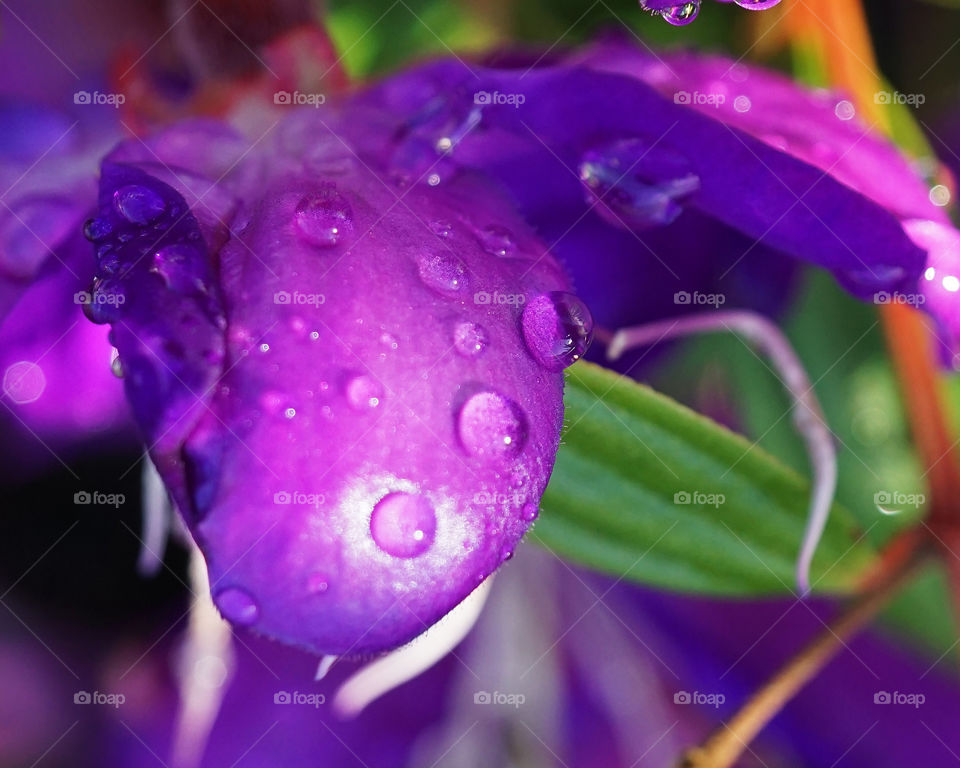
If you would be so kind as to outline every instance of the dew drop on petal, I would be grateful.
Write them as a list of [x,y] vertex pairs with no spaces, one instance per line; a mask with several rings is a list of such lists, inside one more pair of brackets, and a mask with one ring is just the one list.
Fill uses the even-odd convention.
[[218,609],[227,620],[240,626],[249,626],[255,623],[259,617],[259,608],[250,594],[240,587],[228,587],[214,594],[214,601]]
[[119,351],[114,347],[111,351],[111,358],[110,365],[112,373],[118,378],[122,379],[124,376],[124,372],[122,362],[119,355]]
[[165,211],[165,204],[161,196],[148,187],[138,184],[130,184],[117,189],[113,196],[113,205],[116,211],[128,221],[135,224],[146,225],[158,218]]
[[381,550],[394,557],[409,558],[418,556],[427,550],[433,542],[436,530],[436,517],[432,504],[419,493],[394,492],[387,495],[376,504],[372,512],[370,526],[374,541]]
[[739,6],[749,10],[765,10],[773,7],[780,3],[781,0],[733,0]]
[[353,217],[351,207],[345,198],[332,187],[327,187],[320,191],[306,195],[298,203],[295,214],[296,224],[303,237],[313,244],[325,247],[335,246],[353,228]]
[[84,234],[86,238],[92,242],[96,242],[105,238],[112,232],[112,225],[108,219],[91,218],[87,220],[84,226]]
[[531,522],[536,520],[539,514],[539,504],[531,502],[524,505],[521,511],[521,516],[524,521]]
[[453,295],[464,289],[467,285],[466,267],[461,261],[452,255],[442,254],[424,254],[418,260],[418,273],[424,284],[443,295]]
[[480,457],[498,458],[515,456],[523,449],[528,433],[526,416],[520,406],[508,398],[495,391],[482,391],[471,396],[461,407],[457,416],[457,431],[460,442],[469,454]]
[[363,374],[354,376],[347,381],[345,391],[348,402],[353,409],[360,411],[365,411],[378,407],[383,398],[383,389],[379,382],[371,376]]
[[477,237],[481,245],[487,252],[500,257],[509,257],[516,251],[516,245],[512,233],[507,229],[503,227],[492,225],[483,229],[478,232]]
[[670,24],[676,26],[683,26],[692,23],[696,18],[699,12],[701,3],[700,0],[693,0],[666,9],[661,12],[662,18]]
[[465,357],[477,357],[485,350],[488,343],[488,336],[486,331],[481,325],[467,321],[456,323],[453,334],[455,347],[458,353]]
[[307,591],[311,594],[324,594],[329,588],[329,578],[324,572],[314,572],[307,578]]
[[556,291],[537,296],[524,307],[521,323],[525,342],[533,357],[548,370],[559,371],[571,365],[583,356],[592,341],[593,321],[590,312],[584,303],[574,295],[566,292]]
[[670,224],[679,217],[687,200],[700,189],[700,177],[693,172],[688,159],[673,151],[638,139],[626,139],[599,146],[584,153],[578,168],[579,176],[594,210],[615,227],[642,229]]

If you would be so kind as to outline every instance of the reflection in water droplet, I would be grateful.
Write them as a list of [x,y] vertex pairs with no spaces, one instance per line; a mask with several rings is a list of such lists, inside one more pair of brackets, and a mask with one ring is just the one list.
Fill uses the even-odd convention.
[[661,12],[661,16],[670,24],[676,26],[683,26],[692,23],[696,18],[699,12],[701,3],[700,0],[694,0],[666,9]]
[[395,492],[387,495],[377,503],[372,512],[370,526],[372,536],[377,546],[387,554],[397,557],[408,558],[417,556],[428,550],[434,540],[436,529],[436,517],[432,504],[423,495],[401,492]]
[[494,391],[482,391],[470,397],[462,406],[457,417],[457,430],[460,442],[469,454],[480,457],[495,458],[516,456],[523,449],[528,433],[527,419],[520,406],[508,398]]
[[529,302],[524,309],[521,323],[525,342],[530,352],[539,363],[549,370],[560,371],[577,361],[587,350],[592,340],[593,322],[587,306],[572,294],[558,291],[540,295]]
[[112,373],[118,378],[124,378],[124,372],[121,360],[119,356],[119,352],[116,348],[112,348],[110,365]]

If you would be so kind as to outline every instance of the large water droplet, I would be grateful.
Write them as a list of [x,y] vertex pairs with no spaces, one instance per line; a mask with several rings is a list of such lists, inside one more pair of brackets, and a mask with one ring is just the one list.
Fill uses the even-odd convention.
[[525,306],[521,321],[524,339],[529,350],[536,360],[548,370],[560,371],[577,361],[586,351],[592,341],[593,321],[590,313],[585,304],[572,294],[557,291],[537,296]]
[[346,384],[345,392],[348,402],[355,410],[363,411],[375,408],[380,404],[383,398],[383,389],[379,382],[371,376],[363,374],[355,376],[349,379]]
[[110,365],[112,373],[118,378],[122,379],[124,376],[124,371],[121,359],[119,355],[119,351],[114,347],[111,351],[111,358]]
[[701,0],[693,0],[690,2],[686,2],[661,11],[662,18],[672,25],[677,26],[683,26],[689,24],[695,20],[700,10]]
[[492,391],[482,391],[471,396],[462,406],[457,416],[457,429],[460,443],[473,456],[494,458],[515,456],[523,449],[528,433],[527,421],[522,409],[513,401],[499,393]]
[[84,226],[84,234],[86,238],[92,242],[96,242],[105,238],[111,233],[113,228],[111,223],[108,219],[92,218],[87,220]]
[[484,351],[488,343],[488,336],[486,331],[481,325],[467,321],[463,321],[456,324],[453,335],[456,351],[465,357],[476,357]]
[[595,210],[614,226],[642,229],[670,224],[683,212],[682,204],[701,187],[699,177],[692,172],[686,158],[664,147],[655,146],[639,139],[629,139],[614,142],[584,153],[579,168],[579,174],[588,194],[588,202],[595,203]]
[[395,492],[387,495],[377,503],[372,512],[370,526],[373,538],[379,548],[388,554],[396,557],[409,558],[420,555],[430,547],[434,539],[436,528],[436,518],[434,510],[429,500],[418,494]]
[[243,589],[238,587],[227,587],[214,595],[214,601],[222,615],[229,621],[240,626],[249,626],[255,623],[259,617],[259,608],[251,595]]
[[351,208],[346,199],[331,186],[305,196],[298,203],[295,215],[297,226],[304,237],[313,244],[328,247],[336,245],[353,228],[353,216]]
[[113,199],[113,205],[117,212],[129,222],[141,225],[149,224],[160,216],[165,211],[165,204],[160,195],[148,187],[138,184],[132,184],[121,187],[114,192]]
[[421,280],[429,287],[444,295],[453,295],[466,288],[468,282],[466,272],[466,268],[462,261],[451,255],[434,253],[422,255],[418,260],[418,270]]

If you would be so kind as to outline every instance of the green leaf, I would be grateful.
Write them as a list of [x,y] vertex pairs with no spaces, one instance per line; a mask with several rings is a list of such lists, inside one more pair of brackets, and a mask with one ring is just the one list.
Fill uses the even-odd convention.
[[[543,500],[543,513],[530,538],[564,559],[625,579],[682,591],[735,596],[786,594],[794,590],[794,565],[806,519],[809,485],[801,476],[736,434],[651,389],[608,370],[582,361],[569,370],[565,396],[566,426],[552,479]],[[844,510],[836,505],[814,562],[812,575],[815,591],[849,591],[876,556]]]

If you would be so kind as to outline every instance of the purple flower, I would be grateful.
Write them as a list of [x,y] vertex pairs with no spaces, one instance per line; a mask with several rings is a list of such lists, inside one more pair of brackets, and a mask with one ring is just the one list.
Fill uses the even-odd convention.
[[788,287],[795,258],[824,266],[861,298],[915,284],[925,257],[889,210],[798,158],[663,95],[634,76],[601,70],[601,50],[585,60],[539,69],[467,69],[457,60],[416,67],[326,109],[298,111],[247,139],[222,124],[192,122],[119,146],[103,164],[98,215],[87,227],[100,261],[89,316],[112,327],[131,407],[157,466],[207,560],[216,604],[230,621],[321,654],[359,654],[394,648],[434,624],[508,558],[533,519],[551,470],[562,421],[560,371],[586,351],[592,321],[554,257],[564,263],[601,322],[613,327],[690,311],[677,295],[721,288],[731,304],[775,310]]
[[[100,255],[90,317],[111,324],[131,405],[158,468],[208,561],[215,602],[228,620],[321,654],[367,653],[395,646],[421,633],[463,599],[510,554],[534,517],[552,466],[561,428],[561,369],[580,357],[590,337],[590,317],[568,288],[564,274],[511,208],[478,181],[466,178],[440,188],[417,187],[400,196],[352,154],[323,159],[289,147],[300,121],[296,118],[224,171],[210,159],[231,137],[208,127],[175,128],[146,145],[129,141],[104,163],[98,215],[87,227]],[[312,146],[338,147],[337,133],[318,126],[308,134]],[[513,252],[498,254],[496,245],[509,229]],[[316,163],[334,163],[318,173]]]

